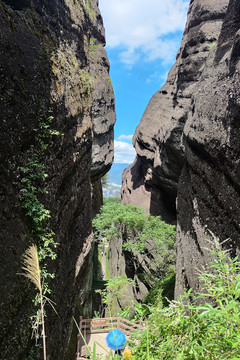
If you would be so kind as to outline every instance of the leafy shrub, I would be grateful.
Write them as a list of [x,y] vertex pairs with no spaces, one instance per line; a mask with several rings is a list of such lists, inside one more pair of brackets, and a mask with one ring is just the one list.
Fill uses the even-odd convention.
[[119,307],[119,303],[123,301],[127,298],[128,298],[128,289],[129,285],[133,284],[135,282],[133,280],[128,278],[125,276],[119,276],[106,281],[106,288],[103,290],[96,290],[96,292],[98,292],[102,295],[104,304],[107,305],[108,311],[110,316],[116,316],[118,315]]
[[168,306],[170,301],[174,299],[175,276],[175,273],[171,273],[165,277],[157,282],[156,283],[150,290],[148,294],[145,298],[143,303],[149,306],[159,305],[160,302],[163,307],[164,307]]
[[227,251],[222,250],[216,238],[215,245],[211,250],[212,259],[208,272],[205,268],[200,272],[199,277],[202,284],[201,290],[201,294],[193,295],[190,289],[180,300],[170,302],[169,307],[163,308],[160,306],[155,306],[152,310],[146,329],[139,339],[137,347],[135,346],[133,359],[138,360],[146,359],[151,360],[167,359],[192,360],[229,359],[233,360],[240,359],[239,355],[240,343],[240,303],[239,299],[240,295],[240,263],[237,257],[233,259],[230,258]]
[[[141,208],[131,205],[124,205],[120,203],[118,198],[106,198],[100,212],[93,221],[93,225],[95,229],[95,238],[100,240],[104,238],[109,239],[112,237],[120,237],[124,239],[123,249],[136,255],[140,253],[151,258],[151,266],[155,273],[158,279],[163,277],[175,270],[175,227],[164,222],[160,218],[145,214]],[[153,253],[158,255],[156,261],[152,255]]]

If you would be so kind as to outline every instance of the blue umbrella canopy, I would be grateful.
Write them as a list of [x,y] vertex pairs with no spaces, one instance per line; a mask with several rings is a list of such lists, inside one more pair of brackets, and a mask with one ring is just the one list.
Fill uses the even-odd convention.
[[111,330],[106,337],[106,340],[107,346],[116,351],[117,350],[119,350],[125,345],[126,341],[126,337],[124,333],[122,331],[115,329],[116,330]]

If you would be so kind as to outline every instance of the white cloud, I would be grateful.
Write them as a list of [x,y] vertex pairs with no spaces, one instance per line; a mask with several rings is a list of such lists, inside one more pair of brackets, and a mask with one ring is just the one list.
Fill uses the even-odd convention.
[[159,80],[161,79],[161,75],[159,71],[157,71],[153,73],[146,79],[146,83],[150,83],[154,81]]
[[114,183],[110,183],[108,184],[117,188],[121,188],[121,185]]
[[121,135],[116,139],[121,140],[127,140],[132,141],[133,134],[129,135],[122,134],[124,135]]
[[117,163],[123,163],[130,164],[134,161],[136,154],[134,147],[130,144],[126,142],[122,141],[119,141],[115,140],[114,143],[114,162]]
[[146,83],[150,83],[154,81],[157,81],[163,84],[164,83],[166,82],[168,74],[168,72],[162,73],[159,71],[157,71],[152,74],[146,79]]
[[185,23],[189,0],[100,0],[99,4],[106,30],[107,47],[111,48],[120,47],[121,51],[120,57],[123,62],[127,64],[133,64],[141,58],[146,61],[151,61],[159,58],[168,62],[172,60],[176,53],[177,41],[173,39],[171,40],[163,39],[170,34],[173,36],[176,31],[183,31]]

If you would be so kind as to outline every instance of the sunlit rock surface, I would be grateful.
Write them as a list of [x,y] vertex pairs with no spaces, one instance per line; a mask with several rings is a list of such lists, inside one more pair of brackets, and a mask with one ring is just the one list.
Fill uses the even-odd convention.
[[181,45],[176,57],[176,61],[169,73],[166,83],[151,99],[134,134],[133,143],[137,153],[137,157],[134,163],[123,173],[122,202],[142,206],[145,210],[153,215],[161,215],[163,219],[171,223],[176,221],[176,200],[179,176],[185,160],[181,145],[183,129],[191,111],[191,99],[203,70],[207,59],[218,37],[229,0],[213,1],[194,0],[190,2],[187,21]]
[[[239,123],[240,116],[239,107],[239,56],[240,6],[238,1],[234,0],[211,1],[195,0],[190,2],[188,16],[181,46],[177,55],[176,63],[170,71],[166,84],[152,98],[134,135],[134,143],[137,153],[136,161],[123,174],[122,203],[131,203],[144,207],[147,212],[161,215],[163,219],[170,222],[177,219],[177,276],[175,293],[176,297],[190,287],[197,292],[200,286],[197,277],[197,269],[209,264],[209,254],[206,248],[209,244],[206,239],[212,240],[208,230],[210,230],[222,239],[231,238],[224,246],[232,248],[232,256],[239,253],[240,206]],[[177,198],[177,217],[175,213],[175,202]]]
[[114,236],[110,238],[109,245],[109,277],[112,278],[124,276],[130,279],[134,280],[134,284],[128,285],[113,304],[113,308],[115,312],[114,317],[125,308],[133,306],[134,303],[143,301],[152,286],[157,275],[157,265],[155,268],[153,264],[162,260],[161,256],[155,252],[151,251],[154,246],[154,241],[150,239],[145,243],[146,249],[146,253],[139,253],[125,250],[123,246],[126,242],[131,240],[134,236],[129,234],[127,239],[123,234],[118,237]]

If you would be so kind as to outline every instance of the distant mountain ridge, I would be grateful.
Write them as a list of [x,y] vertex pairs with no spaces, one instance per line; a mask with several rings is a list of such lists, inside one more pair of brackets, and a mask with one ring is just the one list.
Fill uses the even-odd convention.
[[109,179],[109,183],[114,183],[120,185],[121,185],[122,181],[122,176],[123,170],[129,166],[129,164],[123,163],[113,163],[111,168],[108,174],[109,174],[110,178]]
[[108,171],[109,177],[106,188],[103,185],[103,196],[106,197],[116,197],[114,196],[120,197],[121,192],[122,176],[123,170],[129,166],[129,164],[123,163],[113,163],[111,168],[109,172]]

